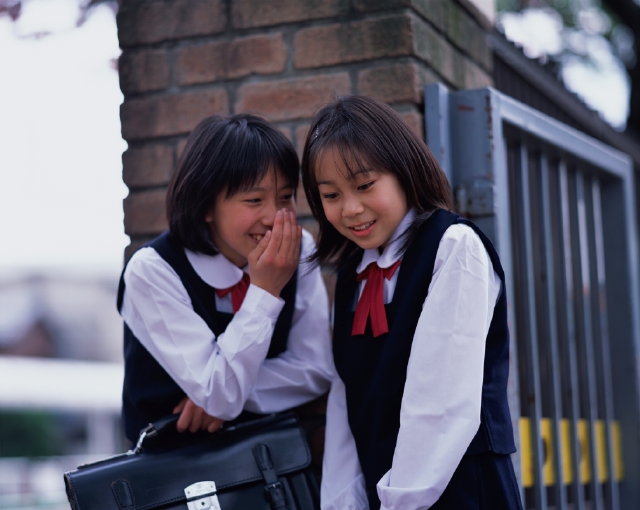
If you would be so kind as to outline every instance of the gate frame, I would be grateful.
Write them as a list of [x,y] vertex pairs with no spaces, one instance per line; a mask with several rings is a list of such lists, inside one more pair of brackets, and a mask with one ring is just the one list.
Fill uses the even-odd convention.
[[[640,274],[638,262],[638,230],[636,221],[634,171],[630,157],[491,88],[451,92],[440,83],[425,86],[425,124],[427,143],[449,179],[459,204],[465,204],[461,214],[468,214],[493,242],[500,257],[506,276],[507,296],[514,301],[514,270],[505,125],[521,131],[571,157],[586,162],[588,166],[612,178],[601,193],[607,304],[612,367],[617,367],[613,376],[613,402],[623,437],[625,476],[620,485],[620,508],[640,508],[640,398]],[[521,417],[514,305],[510,306],[508,319],[511,325],[510,364],[508,396],[517,444],[520,444],[518,422]],[[543,446],[538,429],[540,421],[540,399],[536,398],[532,428],[534,467],[536,508],[543,510],[547,508],[541,461]],[[517,476],[521,482],[520,456],[516,453],[513,460]]]

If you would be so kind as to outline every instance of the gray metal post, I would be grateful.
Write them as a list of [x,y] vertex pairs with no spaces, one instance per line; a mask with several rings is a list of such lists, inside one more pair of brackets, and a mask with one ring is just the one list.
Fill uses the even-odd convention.
[[589,234],[587,224],[586,187],[583,172],[576,172],[575,184],[576,188],[576,202],[578,227],[577,231],[579,251],[578,256],[581,282],[580,303],[583,333],[582,338],[582,349],[585,369],[583,373],[583,380],[587,397],[587,414],[589,434],[588,434],[591,468],[591,481],[592,499],[591,506],[596,510],[603,510],[602,492],[599,480],[600,475],[597,457],[596,423],[599,415],[598,410],[596,379],[596,365],[594,357],[594,345],[591,300],[592,287],[590,273],[590,263]]
[[524,264],[527,277],[523,279],[524,287],[524,294],[519,297],[524,298],[526,303],[525,307],[526,323],[522,325],[526,330],[525,336],[526,346],[520,344],[520,349],[525,349],[530,361],[530,369],[527,373],[527,401],[528,413],[531,423],[531,440],[534,459],[534,498],[537,510],[544,510],[548,509],[546,489],[543,480],[544,446],[540,430],[542,414],[541,401],[540,370],[535,286],[534,267],[534,251],[532,229],[531,199],[529,193],[529,153],[526,145],[521,142],[518,156],[517,167],[519,176],[517,180],[518,188],[518,198],[520,202],[520,221],[518,226],[521,238],[520,242],[523,247]]
[[425,86],[425,127],[427,143],[453,187],[451,168],[451,161],[449,135],[450,137],[449,120],[449,91],[444,85],[438,83]]
[[568,176],[568,170],[565,162],[561,161],[559,167],[559,175],[562,233],[563,244],[562,248],[563,258],[564,279],[563,294],[565,298],[564,306],[566,313],[566,320],[564,324],[564,332],[566,336],[565,345],[565,352],[569,367],[570,384],[565,389],[567,398],[571,401],[570,409],[571,431],[570,443],[573,472],[573,480],[571,487],[575,507],[579,510],[585,509],[584,492],[581,484],[579,467],[581,458],[581,445],[579,441],[578,422],[580,418],[578,369],[576,341],[575,320],[573,267],[574,258],[571,239],[570,202]]
[[548,157],[541,153],[539,173],[542,205],[541,211],[543,254],[543,266],[546,278],[546,310],[548,334],[549,353],[551,369],[552,419],[552,427],[554,446],[552,454],[555,467],[555,506],[557,510],[567,510],[567,499],[564,487],[565,482],[560,441],[561,435],[561,420],[563,416],[562,396],[560,379],[561,375],[560,358],[558,342],[558,326],[556,316],[556,294],[554,286],[556,280],[552,232],[551,188]]
[[606,440],[608,476],[606,484],[608,488],[607,507],[613,510],[620,510],[620,505],[618,485],[615,480],[614,443],[613,438],[612,425],[614,418],[614,404],[608,318],[607,309],[605,258],[604,238],[602,222],[602,213],[600,184],[598,180],[594,180],[592,184],[592,194],[594,225],[598,301],[600,318],[599,322],[600,348],[599,354],[602,358],[605,428]]

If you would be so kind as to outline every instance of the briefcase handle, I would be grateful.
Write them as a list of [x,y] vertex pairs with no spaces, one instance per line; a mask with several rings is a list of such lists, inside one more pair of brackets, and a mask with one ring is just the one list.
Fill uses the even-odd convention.
[[[134,448],[129,451],[128,454],[139,454],[143,449],[145,439],[156,437],[171,429],[175,429],[180,413],[165,416],[149,424],[141,430],[138,440]],[[278,419],[284,420],[293,418],[297,420],[294,413],[289,411],[280,413],[273,413],[254,419],[238,423],[224,424],[224,428],[220,428],[217,434],[224,434],[236,430],[263,425]]]
[[150,423],[144,428],[140,432],[138,440],[134,448],[128,453],[136,454],[142,452],[144,440],[158,435],[172,427],[175,428],[177,422],[181,414],[177,413],[168,415],[154,422]]
[[171,414],[173,415],[168,415],[148,425],[140,431],[140,434],[136,446],[124,453],[117,454],[100,460],[79,465],[77,469],[83,469],[101,464],[110,462],[116,459],[119,459],[138,454],[143,450],[143,441],[147,438],[156,436],[163,431],[168,429],[171,425],[176,423],[180,416],[180,414]]

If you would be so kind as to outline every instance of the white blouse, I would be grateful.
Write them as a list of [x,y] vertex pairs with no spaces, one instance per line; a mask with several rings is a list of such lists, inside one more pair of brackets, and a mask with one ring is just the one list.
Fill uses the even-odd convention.
[[[439,244],[431,284],[414,334],[400,414],[400,428],[391,468],[376,485],[383,510],[421,510],[430,508],[442,494],[479,427],[485,343],[496,302],[500,292],[501,282],[478,235],[469,226],[458,224],[448,227]],[[364,481],[356,450],[355,442],[348,424],[344,383],[335,373],[328,401],[325,451],[321,492],[322,510],[369,510]],[[362,272],[370,262],[377,261],[381,268],[389,267],[400,258],[398,238],[404,233],[415,216],[412,210],[404,219],[381,256],[377,250],[366,250],[356,272]],[[384,281],[384,303],[392,301],[399,271],[389,280]],[[364,280],[360,286],[360,294],[364,286]]]
[[[265,359],[278,316],[285,302],[254,285],[249,286],[244,302],[223,333],[217,339],[202,318],[194,312],[189,296],[175,271],[152,247],[137,250],[128,263],[124,276],[126,288],[120,314],[133,333],[193,402],[202,407],[210,415],[231,421],[245,409],[257,413],[278,412],[304,403],[326,392],[329,387],[332,369],[327,293],[318,268],[310,269],[304,262],[299,265],[294,312],[286,350],[275,358]],[[242,277],[242,271],[221,254],[210,256],[185,250],[188,259],[199,277],[215,288],[224,289],[236,284]],[[316,248],[311,234],[303,230],[301,260],[305,260]],[[231,293],[222,298],[216,297],[216,306],[219,311],[232,313]]]

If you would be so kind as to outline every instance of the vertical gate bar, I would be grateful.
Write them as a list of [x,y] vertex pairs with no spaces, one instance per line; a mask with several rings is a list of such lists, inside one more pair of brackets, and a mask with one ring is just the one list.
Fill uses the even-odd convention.
[[544,446],[542,442],[540,430],[541,414],[541,391],[540,387],[538,337],[535,288],[534,283],[534,272],[532,222],[531,207],[529,191],[529,171],[528,150],[526,144],[521,142],[519,156],[521,212],[522,228],[521,232],[526,274],[524,280],[526,284],[526,307],[528,338],[527,346],[530,364],[529,377],[529,390],[533,392],[533,398],[529,398],[528,406],[531,425],[534,459],[534,497],[537,510],[547,510],[547,500],[542,471],[544,454]]
[[[517,323],[514,303],[515,297],[515,282],[513,253],[512,246],[516,240],[512,237],[512,216],[517,209],[517,204],[511,204],[510,198],[510,175],[508,169],[507,155],[508,147],[503,123],[499,111],[499,103],[496,91],[491,91],[485,100],[485,105],[490,103],[491,109],[484,108],[488,116],[490,146],[494,150],[492,172],[494,177],[496,206],[495,233],[498,251],[505,275],[508,306],[507,315],[510,333],[509,348],[509,373],[507,395],[516,444],[520,444],[520,439],[519,421],[522,414],[521,407],[519,381]],[[511,456],[518,479],[522,480],[521,463],[521,454],[519,450]],[[524,487],[520,484],[520,494],[523,502],[525,497]]]
[[580,447],[578,432],[578,421],[580,417],[578,387],[579,389],[578,376],[576,338],[575,324],[573,268],[573,258],[571,242],[570,207],[568,175],[568,169],[565,161],[560,161],[558,171],[560,194],[560,200],[564,264],[564,287],[566,314],[566,345],[571,385],[570,392],[571,408],[571,451],[573,474],[572,492],[574,501],[573,505],[575,510],[585,510],[584,496],[581,485],[579,468],[580,464]]
[[556,279],[554,268],[552,231],[550,180],[549,175],[549,161],[544,151],[540,157],[540,175],[543,245],[544,249],[543,258],[544,269],[546,273],[546,298],[549,334],[549,354],[552,370],[552,379],[551,384],[553,401],[552,402],[553,461],[555,465],[555,504],[556,510],[566,510],[567,504],[561,447],[560,443],[561,433],[561,420],[563,416],[562,397],[560,385],[560,367],[558,341],[558,326],[556,318],[556,296],[554,286]]
[[608,490],[607,507],[612,510],[620,510],[619,488],[614,475],[614,448],[612,430],[612,425],[614,418],[612,373],[607,310],[604,246],[601,193],[599,180],[594,179],[592,185],[592,193],[594,228],[596,267],[597,272],[598,298],[600,321],[600,350],[599,354],[602,358],[603,376],[604,406],[607,455],[608,477],[607,482]]
[[593,493],[592,509],[602,510],[602,491],[599,481],[599,468],[596,458],[597,453],[596,430],[596,424],[598,417],[598,409],[596,379],[596,365],[594,355],[594,340],[591,301],[591,294],[592,290],[590,272],[590,260],[585,190],[585,181],[583,172],[576,172],[576,188],[578,229],[580,269],[582,288],[581,296],[583,313],[584,339],[584,352],[585,358],[588,405],[589,435],[592,474],[590,483]]

